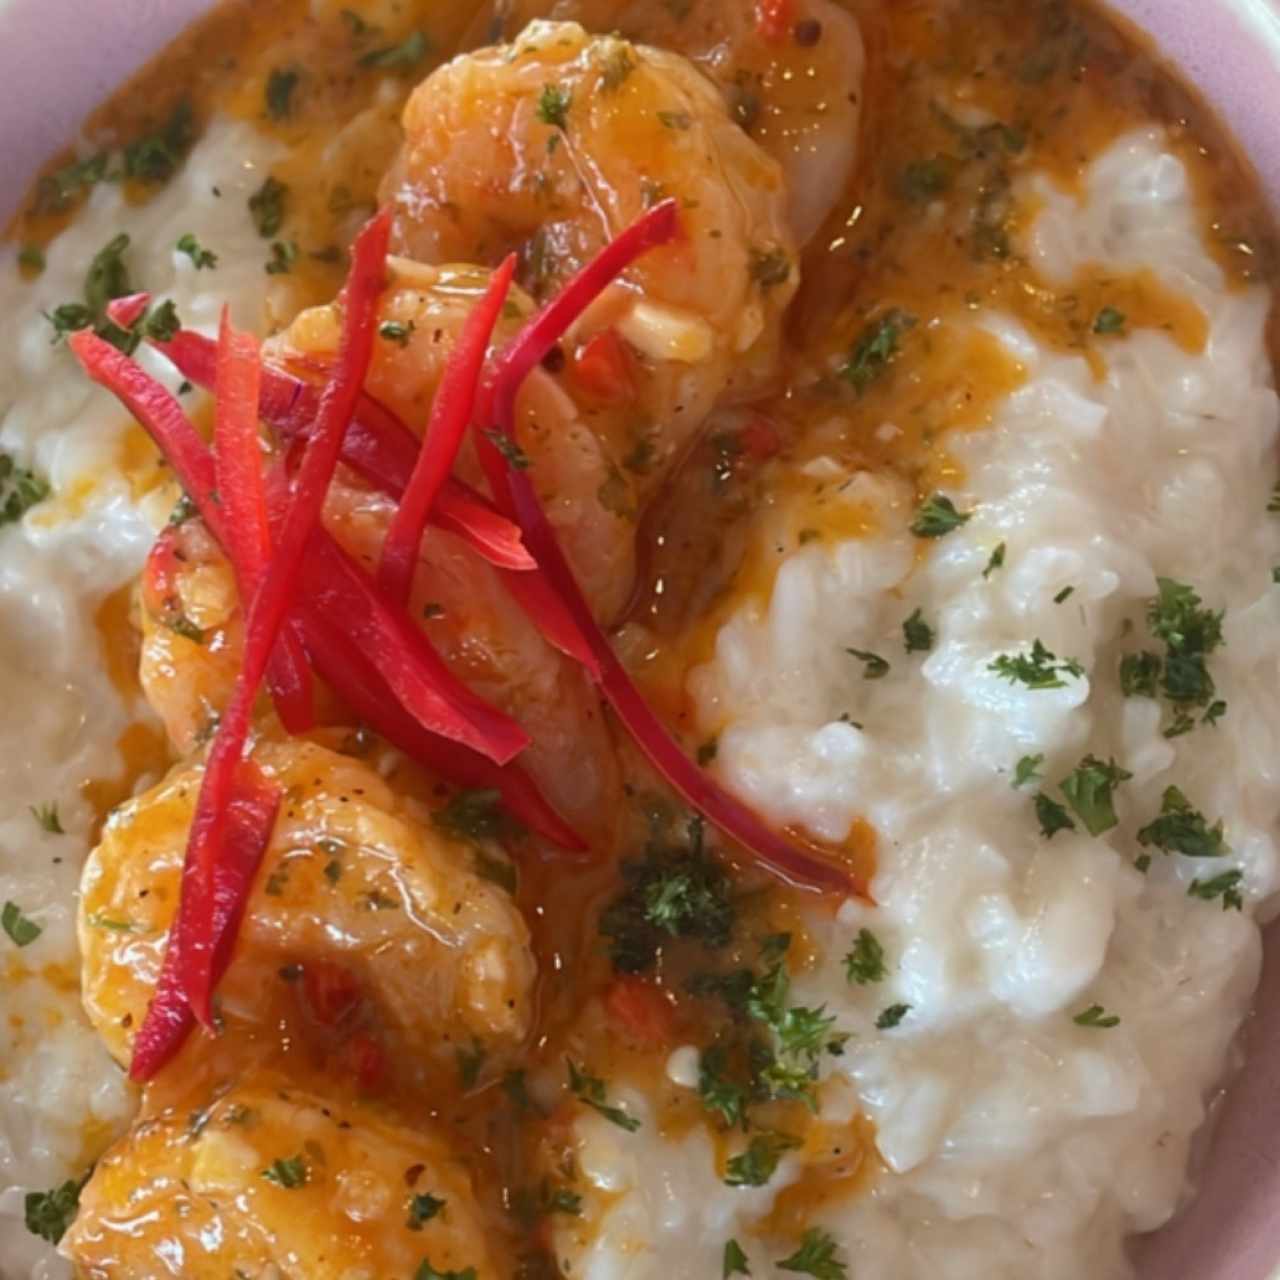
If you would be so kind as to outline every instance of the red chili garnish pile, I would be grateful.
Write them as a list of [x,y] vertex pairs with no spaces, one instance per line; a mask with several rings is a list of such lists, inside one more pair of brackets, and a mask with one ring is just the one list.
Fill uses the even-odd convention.
[[[528,830],[568,851],[582,851],[586,845],[549,805],[515,759],[530,740],[518,723],[474,694],[450,672],[406,607],[427,523],[454,532],[497,569],[514,599],[550,643],[582,664],[658,771],[696,809],[774,873],[800,888],[847,893],[865,888],[773,831],[689,759],[645,702],[592,615],[527,477],[493,441],[495,431],[514,439],[514,406],[520,385],[595,298],[646,250],[670,240],[678,230],[676,203],[668,200],[642,216],[578,273],[486,368],[485,356],[512,279],[514,258],[502,263],[464,327],[441,380],[422,441],[364,391],[384,279],[390,216],[385,210],[368,223],[354,242],[339,351],[323,383],[263,363],[257,341],[223,317],[217,342],[185,330],[156,345],[190,381],[215,391],[214,449],[206,445],[175,399],[133,360],[85,329],[67,340],[91,378],[111,390],[154,439],[233,566],[246,616],[242,667],[209,749],[184,863],[180,901],[157,988],[133,1049],[132,1078],[147,1080],[175,1054],[196,1021],[213,1026],[213,992],[228,964],[241,916],[272,830],[281,796],[251,756],[251,711],[264,680],[285,727],[296,734],[312,727],[312,670],[375,732],[456,786],[492,788]],[[399,501],[374,580],[321,526],[320,512],[339,459]],[[608,341],[589,346],[581,363],[600,394],[625,386],[628,370]],[[493,496],[488,499],[450,474],[468,425]],[[299,465],[264,468],[259,422],[273,426]],[[145,294],[114,305],[146,308]]]

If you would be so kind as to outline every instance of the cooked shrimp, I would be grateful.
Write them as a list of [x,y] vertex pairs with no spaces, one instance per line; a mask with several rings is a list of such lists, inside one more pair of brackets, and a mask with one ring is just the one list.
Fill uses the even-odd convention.
[[[370,1039],[370,1054],[394,1046],[392,1069],[456,1074],[458,1054],[482,1052],[495,1067],[521,1044],[530,1027],[535,966],[524,921],[508,893],[472,870],[477,852],[419,813],[366,764],[304,740],[258,743],[253,756],[285,796],[218,999],[226,1026],[276,1025],[302,1000],[318,1057],[345,1052],[353,1029]],[[114,813],[83,871],[79,924],[84,1007],[114,1056],[125,1063],[154,987],[176,905],[183,856],[202,771],[196,764],[179,770]]]
[[578,338],[612,326],[640,357],[632,413],[664,426],[656,464],[678,453],[719,397],[750,395],[777,370],[783,312],[798,283],[794,242],[786,221],[786,193],[781,168],[735,125],[714,86],[682,57],[612,37],[593,37],[575,23],[534,22],[511,44],[458,57],[429,76],[410,98],[404,117],[406,142],[381,191],[397,207],[396,239],[402,252],[425,262],[467,261],[492,264],[513,248],[523,254],[524,281],[536,298],[545,296],[658,198],[673,197],[680,201],[683,235],[677,242],[651,252],[586,317]]
[[[782,167],[787,179],[790,229],[801,246],[815,235],[854,175],[859,152],[859,134],[865,74],[865,48],[857,21],[845,8],[829,0],[797,0],[784,31],[762,35],[756,5],[656,4],[641,0],[504,0],[495,7],[503,17],[498,28],[511,33],[532,19],[542,17],[576,21],[593,31],[618,31],[631,40],[654,45],[687,56],[719,85],[734,119]],[[495,38],[488,13],[478,25],[477,39]]]
[[256,1073],[230,1090],[145,1117],[102,1158],[81,1194],[79,1214],[63,1242],[63,1251],[89,1280],[180,1277],[184,1280],[227,1280],[231,1277],[321,1280],[415,1276],[427,1260],[434,1274],[474,1274],[477,1280],[495,1280],[510,1273],[481,1217],[470,1175],[439,1135],[417,1124],[411,1129],[390,1121],[365,1103],[335,1102],[300,1089],[294,1076]]

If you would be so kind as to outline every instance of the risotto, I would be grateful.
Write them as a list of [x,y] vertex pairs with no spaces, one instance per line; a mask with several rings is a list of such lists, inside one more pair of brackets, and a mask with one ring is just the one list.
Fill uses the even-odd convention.
[[1201,105],[1124,30],[1086,4],[1015,0],[520,0],[494,5],[276,0],[221,6],[107,105],[37,181],[4,242],[0,356],[1,939],[0,1276],[366,1280],[680,1280],[1131,1276],[1130,1240],[1169,1221],[1193,1188],[1192,1150],[1235,1062],[1279,881],[1280,670],[1271,227],[1252,177]]

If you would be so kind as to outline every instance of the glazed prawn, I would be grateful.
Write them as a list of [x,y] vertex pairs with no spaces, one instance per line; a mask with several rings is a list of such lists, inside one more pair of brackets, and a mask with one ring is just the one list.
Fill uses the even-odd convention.
[[365,1102],[338,1102],[313,1094],[294,1077],[252,1071],[247,1078],[208,1097],[182,1100],[145,1118],[103,1156],[80,1196],[80,1212],[62,1247],[87,1280],[278,1278],[353,1280],[357,1277],[411,1277],[422,1274],[469,1274],[480,1280],[498,1280],[510,1271],[484,1224],[469,1173],[430,1126],[404,1127]]
[[[285,796],[244,917],[237,948],[218,992],[227,1033],[291,1025],[317,1061],[358,1087],[374,1089],[394,1077],[411,1087],[420,1077],[455,1080],[459,1055],[482,1053],[491,1070],[520,1047],[531,1025],[535,970],[527,926],[508,892],[476,872],[478,850],[434,821],[427,809],[400,798],[371,766],[307,740],[257,743],[253,758]],[[202,771],[197,764],[179,768],[156,787],[116,810],[83,871],[79,923],[84,1007],[111,1053],[126,1064],[160,971],[168,928],[176,908],[184,850]]]
[[494,39],[495,30],[510,35],[535,18],[575,21],[592,31],[619,32],[629,40],[656,46],[686,56],[719,87],[732,117],[782,168],[787,182],[790,230],[801,247],[814,237],[853,178],[857,166],[866,64],[865,47],[857,19],[834,0],[800,0],[768,6],[747,1],[725,6],[672,3],[656,4],[643,0],[505,0],[489,7],[472,28],[476,42]]
[[395,243],[401,253],[424,262],[466,261],[492,265],[512,249],[522,254],[522,283],[541,301],[653,202],[671,196],[681,205],[682,236],[669,245],[652,251],[593,307],[572,337],[578,344],[611,330],[624,340],[635,363],[634,393],[628,397],[634,420],[660,426],[647,462],[659,472],[679,455],[717,399],[750,397],[777,372],[784,312],[799,282],[795,244],[786,217],[787,192],[781,167],[736,126],[715,87],[684,58],[611,36],[592,36],[576,23],[533,22],[511,43],[458,57],[429,76],[411,96],[404,114],[405,142],[381,192],[396,210]]

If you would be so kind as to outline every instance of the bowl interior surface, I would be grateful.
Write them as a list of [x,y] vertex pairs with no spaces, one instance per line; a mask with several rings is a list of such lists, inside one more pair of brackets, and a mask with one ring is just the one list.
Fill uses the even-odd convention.
[[[1280,1163],[1271,1138],[1280,1131],[1280,928],[1273,927],[1255,1013],[1245,1034],[1246,1062],[1225,1098],[1217,1106],[1212,1144],[1197,1178],[1198,1196],[1185,1213],[1137,1249],[1142,1280],[1280,1280]],[[0,153],[7,161],[0,175],[0,219],[8,220],[40,164],[70,141],[89,112],[211,4],[211,0],[135,0],[113,4],[68,0],[0,0],[0,78],[8,87],[0,122]],[[1280,0],[1112,0],[1111,7],[1141,27],[1188,79],[1197,84],[1230,127],[1257,170],[1273,206],[1280,211],[1280,131],[1274,125],[1280,110]]]

